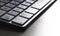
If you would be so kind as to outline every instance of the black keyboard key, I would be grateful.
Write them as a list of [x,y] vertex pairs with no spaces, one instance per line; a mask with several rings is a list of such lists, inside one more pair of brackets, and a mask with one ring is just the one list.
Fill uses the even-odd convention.
[[16,5],[21,4],[19,2],[15,1],[14,1],[9,2]]
[[32,3],[37,0],[26,0],[26,2]]
[[26,2],[24,2],[21,4],[28,6],[32,5],[31,4]]
[[21,24],[24,24],[28,19],[21,17],[17,16],[16,18],[11,21]]
[[15,7],[17,8],[12,9],[15,11],[22,12],[24,10],[19,8]]
[[12,8],[16,6],[17,5],[14,5],[9,3],[7,4],[5,5]]
[[6,3],[10,1],[11,0],[0,0],[1,1]]
[[25,13],[27,12],[23,12],[19,15],[27,18],[31,18],[33,15],[34,14]]
[[16,16],[18,13],[14,11],[9,11],[11,12],[7,12],[10,14]]
[[0,6],[2,6],[6,3],[1,2],[0,1]]
[[22,2],[25,0],[16,0],[14,1]]
[[9,11],[11,8],[4,6],[0,8],[7,11]]
[[14,16],[7,14],[5,14],[5,15],[0,18],[2,18],[6,20],[11,20]]
[[0,10],[0,16],[4,14],[5,12],[6,14],[6,11]]
[[30,7],[26,10],[24,10],[30,13],[35,14],[38,10]]
[[17,7],[25,9],[28,7],[21,4]]

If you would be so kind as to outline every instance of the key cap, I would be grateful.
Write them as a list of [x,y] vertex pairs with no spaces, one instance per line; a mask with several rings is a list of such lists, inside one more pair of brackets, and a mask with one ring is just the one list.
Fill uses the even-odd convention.
[[40,9],[50,1],[51,0],[39,0],[34,4],[31,6],[34,7]]
[[15,1],[21,2],[25,1],[23,0],[17,0]]
[[2,18],[7,20],[11,20],[14,16],[8,15],[10,14],[5,14],[5,15],[0,18]]
[[1,1],[5,2],[6,3],[10,1],[11,0],[0,0]]
[[38,10],[33,8],[29,7],[26,11],[30,13],[31,13],[35,14]]
[[27,2],[32,3],[37,0],[26,0]]
[[14,11],[11,11],[7,13],[14,15],[15,17],[18,13]]
[[28,7],[23,5],[21,3],[18,7],[25,9]]
[[25,12],[24,12],[19,15],[27,18],[31,18],[33,15],[34,14],[30,14]]
[[0,6],[2,6],[6,3],[1,2],[0,1]]
[[15,7],[17,8],[12,9],[19,12],[22,12],[24,10],[19,8]]
[[6,11],[0,10],[0,16],[5,13],[6,13]]
[[30,6],[32,4],[25,2],[21,3],[24,5]]
[[16,18],[11,21],[21,24],[23,24],[29,19],[27,19],[17,16]]
[[12,8],[16,6],[17,5],[14,5],[9,3],[7,4],[5,5]]
[[14,1],[9,2],[16,5],[21,4],[19,2],[15,1]]
[[4,6],[0,8],[7,11],[9,11],[11,8]]

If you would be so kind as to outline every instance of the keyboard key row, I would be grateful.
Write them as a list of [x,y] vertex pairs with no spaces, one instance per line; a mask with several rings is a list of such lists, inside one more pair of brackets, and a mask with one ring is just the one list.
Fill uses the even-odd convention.
[[[20,13],[20,15],[19,12],[11,10],[10,12],[6,13],[7,12],[3,10],[0,10],[1,12],[0,13],[0,17],[1,15],[5,16],[7,14],[14,16],[18,15],[23,17],[30,18],[34,15],[29,13],[28,13],[24,11],[25,12]],[[4,14],[5,12],[5,15],[2,14]]]
[[[14,8],[16,5],[14,5],[15,4],[15,2],[17,2],[17,1],[11,1],[10,3],[7,4],[5,6],[1,7],[1,9],[6,10],[6,11],[9,11],[11,8]],[[31,3],[23,2],[21,5],[20,3],[17,3],[17,4],[20,4],[19,6],[16,6],[21,8],[26,9],[28,6],[31,5]],[[24,5],[27,5],[27,6],[24,6]],[[15,8],[15,9],[18,9],[18,8]],[[21,11],[21,9],[18,10]],[[13,3],[12,5],[11,3]],[[0,4],[3,5],[3,4]],[[23,5],[22,4],[23,4]]]
[[[18,8],[12,9],[16,11],[12,11],[12,10],[9,12],[8,13],[12,15],[17,15],[18,13],[23,12],[21,14],[20,15],[24,17],[30,18],[32,15],[33,14],[34,14],[39,10],[29,7],[27,10],[24,11],[27,11],[29,13],[24,12],[21,11],[23,11],[23,9]],[[0,10],[0,16],[5,13],[6,13],[6,11],[2,10]],[[7,9],[5,6],[5,10],[8,10],[10,9]],[[32,13],[31,15],[30,13],[31,13]],[[31,11],[31,10],[32,10],[33,11]]]

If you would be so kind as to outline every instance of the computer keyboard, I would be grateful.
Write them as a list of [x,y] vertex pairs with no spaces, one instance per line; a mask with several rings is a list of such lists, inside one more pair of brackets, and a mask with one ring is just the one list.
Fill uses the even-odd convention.
[[[41,9],[43,9],[49,3],[51,4],[52,3],[52,0],[0,0],[0,19],[2,22],[5,22],[8,23],[9,25],[13,25],[13,26],[21,27],[22,29],[25,28],[26,26],[28,26],[29,23],[31,23],[31,22],[37,16],[37,14],[39,11],[41,11],[40,13],[42,12]],[[40,6],[39,6],[39,3],[40,3]],[[40,2],[42,2],[41,4]],[[37,5],[38,7],[36,7]],[[44,2],[44,3],[43,3]],[[51,2],[51,3],[50,2]]]
[[[17,23],[20,24],[24,24],[27,20],[33,16],[33,14],[28,13],[23,10],[25,10],[34,3],[38,1],[37,0],[33,0],[32,2],[32,0],[28,1],[20,1],[20,2],[16,0],[17,1],[11,0],[13,1],[4,1],[2,0],[1,3],[0,12],[1,10],[0,14],[1,18],[7,21],[8,22],[12,21]],[[16,18],[20,18],[20,21],[19,22],[14,20],[19,20]],[[34,10],[34,9],[33,8],[33,10]],[[36,10],[36,9],[35,8],[35,10]],[[28,15],[28,16],[27,17],[27,15]],[[21,20],[22,20],[22,21],[21,22]],[[25,20],[25,21],[24,22],[24,20]]]

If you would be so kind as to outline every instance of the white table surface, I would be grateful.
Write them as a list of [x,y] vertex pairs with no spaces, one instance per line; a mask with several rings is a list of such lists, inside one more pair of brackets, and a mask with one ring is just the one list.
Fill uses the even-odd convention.
[[33,22],[33,25],[27,29],[24,33],[16,32],[9,31],[3,30],[0,29],[0,36],[60,36],[60,0],[58,0],[50,9],[46,11],[46,13],[41,16],[34,24]]

